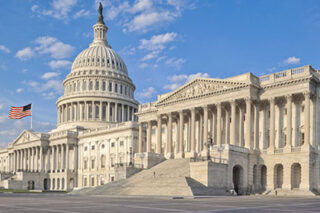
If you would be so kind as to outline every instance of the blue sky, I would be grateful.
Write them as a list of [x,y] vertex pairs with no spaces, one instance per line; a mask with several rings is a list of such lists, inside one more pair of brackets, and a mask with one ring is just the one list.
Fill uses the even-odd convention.
[[[310,64],[315,68],[319,68],[320,0],[218,0],[135,0],[129,1],[103,0],[105,23],[109,27],[108,42],[122,56],[129,70],[129,74],[136,86],[135,98],[143,103],[156,100],[156,95],[171,91],[197,76],[223,78],[247,72],[251,72],[258,76],[294,67]],[[62,81],[69,72],[72,62],[79,52],[88,47],[93,35],[92,26],[97,20],[97,7],[99,1],[91,0],[12,0],[1,3],[0,16],[0,145],[4,145],[13,140],[24,129],[30,127],[30,118],[17,121],[7,119],[10,106],[20,106],[33,102],[33,123],[35,131],[48,131],[56,126],[56,100],[63,92]]]

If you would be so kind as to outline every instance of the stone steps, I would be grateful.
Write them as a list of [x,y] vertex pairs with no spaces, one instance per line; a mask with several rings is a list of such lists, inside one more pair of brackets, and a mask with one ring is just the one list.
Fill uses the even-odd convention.
[[149,169],[140,172],[126,179],[117,181],[101,186],[90,188],[82,189],[72,192],[74,194],[82,194],[105,195],[141,195],[164,196],[183,196],[206,195],[226,195],[225,189],[218,189],[211,187],[207,187],[191,178],[190,177],[190,168],[188,159],[169,159]]

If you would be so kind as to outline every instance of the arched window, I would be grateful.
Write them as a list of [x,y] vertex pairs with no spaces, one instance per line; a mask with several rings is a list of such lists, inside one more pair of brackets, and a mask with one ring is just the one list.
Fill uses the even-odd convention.
[[106,159],[105,155],[102,155],[101,158],[101,168],[105,168]]

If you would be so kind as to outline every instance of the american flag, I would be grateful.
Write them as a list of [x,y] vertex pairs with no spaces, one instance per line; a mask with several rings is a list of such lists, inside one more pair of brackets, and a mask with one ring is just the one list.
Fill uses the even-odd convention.
[[20,119],[27,116],[31,116],[31,104],[29,104],[24,106],[18,107],[11,107],[10,111],[9,118],[14,119]]

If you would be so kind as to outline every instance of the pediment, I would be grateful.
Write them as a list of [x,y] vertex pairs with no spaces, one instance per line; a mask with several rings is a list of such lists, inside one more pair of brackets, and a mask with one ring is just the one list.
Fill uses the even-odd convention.
[[241,86],[246,86],[246,83],[244,82],[233,81],[220,79],[215,79],[197,78],[182,86],[171,93],[167,96],[162,99],[159,100],[157,104],[160,105],[187,99],[194,98],[205,95],[211,94],[222,91],[234,88]]
[[14,140],[13,145],[17,145],[27,143],[25,142],[40,140],[40,137],[38,135],[31,131],[25,130]]

